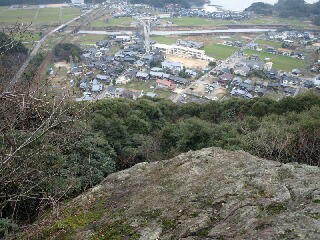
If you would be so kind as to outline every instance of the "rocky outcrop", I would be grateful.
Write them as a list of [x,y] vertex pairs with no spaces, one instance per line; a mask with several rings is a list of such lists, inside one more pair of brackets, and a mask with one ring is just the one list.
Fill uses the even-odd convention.
[[143,239],[147,240],[158,239],[309,239],[320,239],[320,171],[318,167],[296,164],[287,164],[261,159],[241,151],[230,152],[215,148],[209,148],[198,151],[186,153],[167,161],[138,164],[130,169],[113,174],[106,178],[101,184],[85,194],[65,204],[54,214],[42,218],[34,228],[28,230],[22,237],[30,239]]

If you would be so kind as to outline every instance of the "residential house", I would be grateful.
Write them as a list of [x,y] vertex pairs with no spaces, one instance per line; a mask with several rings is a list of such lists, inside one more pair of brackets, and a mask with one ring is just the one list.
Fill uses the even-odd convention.
[[163,78],[163,74],[165,73],[161,72],[158,72],[150,71],[150,77],[153,78]]
[[107,95],[111,97],[115,97],[116,89],[118,89],[114,86],[108,86],[107,89]]
[[257,61],[259,60],[259,56],[255,54],[253,54],[250,56],[250,60]]
[[237,67],[234,69],[234,73],[238,75],[245,76],[247,76],[250,72],[250,68],[246,66],[241,66],[243,67]]
[[156,94],[152,92],[147,92],[145,95],[148,97],[153,98],[157,97],[157,94]]
[[196,72],[191,69],[186,69],[185,73],[186,71],[186,75],[187,73],[189,76],[196,77],[197,76],[197,72]]
[[241,89],[232,89],[231,93],[230,91],[231,96],[244,96],[246,93],[247,92]]
[[293,69],[292,72],[293,75],[298,75],[302,72],[298,69]]
[[136,78],[141,79],[139,80],[144,80],[145,81],[149,79],[149,73],[143,72],[139,72],[136,74]]
[[161,72],[164,70],[162,68],[154,67],[150,69],[152,70],[150,71],[155,72]]
[[92,83],[91,92],[98,92],[102,91],[104,86],[102,85],[104,84],[93,84]]
[[121,96],[125,98],[131,99],[133,100],[137,100],[139,98],[143,97],[143,92],[141,91],[133,91],[125,89],[122,92]]
[[200,49],[204,47],[204,44],[202,42],[188,41],[178,39],[176,43],[176,45],[178,45],[190,48]]
[[179,62],[167,61],[163,61],[161,64],[162,68],[165,69],[169,69],[173,71],[176,71],[180,72],[183,68],[183,64]]
[[75,100],[76,102],[87,101],[92,101],[93,99],[94,98],[89,95],[85,95],[79,98],[76,98]]
[[265,95],[267,91],[267,89],[265,88],[257,88],[256,92],[259,97],[261,97]]
[[175,87],[173,83],[167,80],[163,80],[159,79],[157,81],[156,79],[157,86],[161,88],[164,88],[169,90],[173,90]]
[[252,99],[253,97],[254,96],[250,93],[246,93],[244,97],[246,99]]
[[224,81],[228,81],[232,80],[233,77],[232,74],[228,73],[225,73],[219,76],[220,80]]
[[279,90],[279,89],[281,86],[282,85],[278,82],[269,82],[267,88],[271,90],[275,90],[275,91]]
[[105,75],[98,74],[95,78],[97,80],[102,82],[106,82],[111,78],[109,76]]
[[242,81],[242,79],[238,77],[237,77],[235,78],[234,78],[231,84],[233,85],[231,86],[239,86]]
[[306,80],[304,83],[304,87],[309,88],[309,89],[314,87],[315,86],[314,82],[310,80]]
[[189,81],[187,79],[179,77],[174,76],[170,76],[169,79],[170,80],[177,84],[185,85],[189,84]]
[[241,84],[240,82],[239,88],[248,92],[253,92],[254,90],[254,86],[250,84],[248,84],[244,82],[242,82]]
[[82,81],[84,82],[81,82],[79,87],[81,88],[79,89],[86,90],[88,86],[88,82],[87,81]]
[[282,91],[285,91],[283,92],[289,95],[293,95],[295,93],[295,89],[291,88],[292,87],[288,87],[286,88]]
[[316,78],[314,81],[314,84],[317,90],[318,88],[320,91],[320,78]]

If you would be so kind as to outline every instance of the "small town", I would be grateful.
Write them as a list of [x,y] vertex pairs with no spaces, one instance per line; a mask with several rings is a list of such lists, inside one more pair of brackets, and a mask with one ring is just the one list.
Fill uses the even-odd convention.
[[[113,32],[108,33],[105,37],[93,39],[94,43],[81,45],[82,52],[80,59],[63,62],[58,57],[48,71],[53,80],[52,91],[57,91],[61,87],[70,86],[76,94],[76,101],[90,101],[103,98],[117,98],[121,97],[133,99],[144,97],[156,98],[154,97],[166,98],[178,103],[216,101],[221,101],[236,97],[251,99],[257,97],[267,96],[273,99],[280,99],[286,96],[294,96],[307,91],[319,91],[320,83],[318,74],[320,62],[315,61],[311,64],[305,62],[314,52],[318,51],[320,44],[318,43],[319,33],[314,31],[265,29],[261,32],[234,32],[211,33],[192,35],[192,27],[189,33],[164,35],[158,35],[153,29],[172,29],[175,25],[175,21],[166,20],[187,18],[206,19],[225,19],[236,21],[250,18],[250,14],[225,12],[207,13],[203,10],[181,10],[171,13],[167,12],[154,15],[148,13],[149,6],[138,4],[134,5],[105,3],[104,7],[108,9],[112,15],[107,21],[126,21],[140,31],[126,31],[121,27],[119,33]],[[90,36],[96,36],[103,31],[97,30],[80,30],[74,38]],[[222,56],[217,55],[210,47],[216,48],[218,52],[223,52]],[[65,75],[56,72],[64,68]],[[64,78],[56,84],[55,78],[59,79]],[[82,11],[88,11],[86,6]],[[205,38],[205,42],[200,41]]]
[[62,240],[67,239],[98,240],[320,240],[320,0],[124,0],[0,0],[0,240]]

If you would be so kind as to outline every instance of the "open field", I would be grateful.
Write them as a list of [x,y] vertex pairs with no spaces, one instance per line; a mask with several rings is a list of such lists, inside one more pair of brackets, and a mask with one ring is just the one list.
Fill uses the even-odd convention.
[[211,45],[206,45],[204,48],[205,51],[208,56],[213,57],[216,59],[221,60],[226,58],[233,54],[234,52],[238,50],[238,48],[236,47],[228,46],[221,44],[209,44]]
[[169,37],[165,36],[152,36],[151,39],[156,42],[162,44],[172,44],[176,43],[176,41],[180,38],[177,36],[167,36]]
[[258,55],[259,57],[262,61],[266,58],[271,58],[271,62],[273,63],[273,68],[280,70],[286,71],[290,71],[290,73],[292,69],[299,69],[303,68],[305,64],[304,60],[300,59],[282,56],[268,53],[264,52],[257,51],[251,50],[245,50],[244,53],[249,55],[254,54]]
[[289,18],[268,17],[256,17],[254,18],[249,19],[238,21],[237,20],[237,24],[257,25],[276,24],[285,24],[303,27],[311,25],[307,22],[301,21],[297,19]]
[[197,59],[193,59],[185,58],[177,56],[171,55],[166,55],[166,59],[170,61],[181,62],[187,68],[200,68],[202,71],[202,69],[207,67],[209,63],[203,60]]
[[135,22],[135,19],[131,17],[126,17],[122,18],[112,18],[106,21],[103,18],[98,20],[93,21],[91,24],[92,27],[103,27],[109,26],[117,27],[115,26],[124,27],[129,27],[134,20]]
[[0,24],[14,24],[17,22],[22,22],[25,24],[30,24],[33,20],[38,10],[36,9],[27,9],[9,10],[9,9],[5,11],[0,15]]
[[[21,22],[25,24],[29,24],[33,21],[33,25],[56,25],[65,22],[74,18],[80,15],[80,8],[43,8],[39,9],[18,9],[14,10],[10,9],[0,8],[0,24],[13,24],[17,22],[17,21]],[[62,15],[59,14],[62,10]],[[62,18],[60,20],[60,15]]]
[[60,9],[58,8],[45,8],[39,10],[39,13],[36,19],[35,20],[34,24],[37,25],[51,25],[59,23],[60,21],[59,17],[60,13]]
[[277,48],[281,48],[282,44],[281,42],[275,41],[263,40],[259,39],[254,42],[262,46],[268,46],[273,47],[277,49]]
[[83,34],[85,35],[77,35],[72,38],[71,42],[76,44],[85,45],[95,44],[97,41],[102,40],[107,40],[110,38],[106,35],[95,35],[87,34],[89,35]]
[[62,8],[62,11],[63,19],[66,23],[69,20],[73,19],[79,16],[80,16],[80,9],[78,8]]
[[0,17],[1,15],[1,14],[5,12],[5,10],[6,12],[8,7],[0,7]]
[[165,19],[165,20],[173,22],[174,25],[181,26],[214,26],[219,25],[234,24],[234,21],[230,20],[218,20],[208,19],[196,17],[182,17],[180,18],[169,18]]
[[122,87],[133,90],[143,90],[145,94],[146,93],[149,92],[153,92],[159,96],[157,97],[166,98],[170,98],[170,97],[175,94],[173,92],[160,89],[151,89],[150,86],[156,87],[156,82],[155,80],[151,80],[147,82],[139,81],[132,81],[122,86]]
[[134,18],[130,17],[126,17],[122,18],[114,18],[110,19],[107,23],[108,26],[130,26],[133,21],[137,21]]

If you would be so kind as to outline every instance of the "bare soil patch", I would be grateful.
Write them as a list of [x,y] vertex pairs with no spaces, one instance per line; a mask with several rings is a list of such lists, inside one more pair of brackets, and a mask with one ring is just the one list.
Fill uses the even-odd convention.
[[71,68],[70,67],[68,63],[64,61],[60,62],[55,62],[54,65],[55,68],[63,67],[67,69]]
[[208,66],[208,62],[198,59],[192,59],[180,57],[172,55],[167,55],[167,60],[172,61],[179,62],[183,63],[184,66],[188,68],[204,68]]

